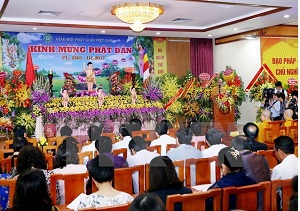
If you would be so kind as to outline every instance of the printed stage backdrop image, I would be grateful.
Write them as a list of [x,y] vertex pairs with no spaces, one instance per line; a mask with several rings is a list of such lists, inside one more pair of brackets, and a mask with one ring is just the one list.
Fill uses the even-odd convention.
[[153,66],[153,37],[96,35],[78,34],[37,33],[2,32],[2,68],[9,76],[13,70],[19,69],[25,74],[26,64],[26,54],[29,46],[31,53],[33,62],[37,75],[41,75],[48,76],[49,72],[53,74],[53,91],[55,96],[60,96],[60,90],[64,87],[66,78],[73,80],[75,83],[76,95],[84,95],[87,90],[86,75],[84,69],[88,69],[87,63],[92,61],[93,70],[95,74],[96,82],[93,88],[94,90],[101,85],[106,93],[119,94],[122,90],[112,93],[112,83],[118,75],[122,75],[135,73],[135,80],[141,80],[145,81],[154,71]]

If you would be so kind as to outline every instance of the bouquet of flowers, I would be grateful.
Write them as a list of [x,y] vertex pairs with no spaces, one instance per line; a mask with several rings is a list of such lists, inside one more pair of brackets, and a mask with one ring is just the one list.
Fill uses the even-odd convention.
[[215,100],[217,105],[221,112],[225,114],[229,113],[232,109],[232,105],[233,106],[235,102],[233,98],[230,96],[226,94],[219,93],[216,97],[216,99]]

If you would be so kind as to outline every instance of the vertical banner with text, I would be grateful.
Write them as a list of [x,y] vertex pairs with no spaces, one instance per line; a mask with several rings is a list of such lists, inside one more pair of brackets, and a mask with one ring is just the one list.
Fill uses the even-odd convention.
[[271,70],[274,75],[278,80],[282,82],[284,88],[286,88],[290,85],[296,85],[298,82],[298,38],[261,38],[261,52],[262,64],[266,64]]
[[166,48],[166,38],[158,37],[156,37],[152,40],[154,40],[154,64],[155,76],[159,76],[165,73],[167,73],[167,67]]

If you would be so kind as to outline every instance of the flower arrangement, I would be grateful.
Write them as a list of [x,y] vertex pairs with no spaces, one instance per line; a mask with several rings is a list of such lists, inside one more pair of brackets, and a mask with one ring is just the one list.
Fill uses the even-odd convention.
[[11,119],[3,117],[1,117],[0,120],[0,131],[3,133],[12,132],[13,128],[12,122]]
[[43,146],[47,146],[48,144],[47,140],[44,134],[40,137],[40,138],[38,142],[38,146],[43,147]]
[[226,94],[219,93],[219,95],[218,93],[215,100],[218,107],[221,111],[221,112],[225,114],[229,113],[232,109],[232,108],[235,103],[234,99],[230,96]]

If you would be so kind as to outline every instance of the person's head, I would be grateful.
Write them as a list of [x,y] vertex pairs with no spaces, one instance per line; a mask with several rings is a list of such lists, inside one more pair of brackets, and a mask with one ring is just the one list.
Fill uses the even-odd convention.
[[284,118],[285,120],[289,118],[292,118],[293,114],[293,110],[291,109],[286,109],[284,112]]
[[275,83],[275,87],[279,92],[282,88],[282,82],[280,81],[276,81]]
[[150,163],[149,174],[149,191],[151,191],[168,188],[178,188],[183,186],[183,181],[180,181],[180,180],[177,175],[175,167],[171,159],[167,156],[160,156],[153,158]]
[[72,134],[72,129],[68,126],[63,126],[60,130],[61,137],[62,136],[71,136]]
[[95,142],[95,146],[97,150],[100,154],[103,153],[111,153],[112,151],[112,141],[110,137],[106,136],[102,136],[97,140]]
[[92,68],[93,66],[92,62],[88,62],[87,65],[88,68]]
[[294,142],[292,138],[288,136],[278,136],[274,141],[275,154],[278,160],[281,162],[289,155],[292,154],[294,154]]
[[100,137],[102,133],[103,128],[102,126],[102,130],[100,127],[93,125],[90,127],[89,128],[87,132],[89,139],[89,140],[93,141],[99,139],[99,137]]
[[221,165],[222,174],[225,175],[230,174],[228,173],[238,172],[242,170],[243,170],[243,161],[240,152],[232,147],[226,147],[222,149],[221,149],[218,154],[218,158],[219,162]]
[[13,129],[13,133],[15,138],[18,137],[25,137],[26,135],[26,127],[21,125],[16,125]]
[[210,129],[209,129],[205,135],[205,138],[207,142],[210,146],[218,144],[221,144],[222,140],[222,136],[221,132],[214,128]]
[[190,128],[193,135],[196,136],[201,136],[201,127],[200,122],[196,121],[192,121],[190,124]]
[[298,99],[298,90],[294,90],[291,92],[291,96],[294,98]]
[[125,123],[126,124],[122,124],[119,129],[119,133],[123,136],[121,137],[130,136],[131,138],[132,134],[132,130],[130,125]]
[[246,137],[250,138],[251,140],[255,140],[257,138],[259,131],[259,129],[257,125],[251,122],[246,123],[243,127],[243,133],[244,133]]
[[130,206],[129,211],[167,211],[166,208],[166,207],[162,201],[156,194],[150,193],[142,193],[144,194],[139,194],[132,202]]
[[128,147],[132,154],[134,154],[139,151],[142,150],[146,149],[147,144],[144,138],[140,136],[136,136],[134,137],[130,140],[130,141],[128,145]]
[[71,142],[67,142],[65,139],[62,144],[59,145],[57,151],[54,162],[54,168],[62,168],[69,164],[79,164],[78,149],[77,145],[75,145]]
[[281,92],[277,92],[279,93],[276,93],[277,99],[278,100],[281,102],[283,102],[285,99],[285,94]]
[[261,121],[267,120],[270,119],[271,115],[271,114],[270,110],[265,109],[261,114]]
[[112,160],[108,157],[100,154],[101,155],[98,155],[88,163],[87,167],[89,174],[96,183],[97,185],[97,183],[112,182],[112,181],[114,177],[114,164]]
[[13,200],[13,210],[22,211],[39,211],[37,210],[51,211],[52,205],[52,201],[49,194],[45,177],[43,172],[39,170],[35,169],[28,169],[20,174],[17,179],[16,183],[15,192]]
[[176,133],[176,137],[180,145],[181,144],[191,145],[192,135],[191,131],[188,129],[180,128],[182,129],[179,129]]
[[29,143],[25,137],[15,137],[13,141],[13,148],[14,152],[18,152],[25,146],[29,144]]
[[17,165],[16,167],[19,174],[28,169],[30,169],[34,167],[36,169],[45,169],[47,168],[47,164],[46,159],[44,154],[38,147],[30,145],[26,145],[21,149],[19,154],[17,158]]
[[240,151],[247,150],[252,150],[252,142],[244,135],[238,135],[238,136],[233,137],[230,143],[230,146],[235,148],[235,149]]
[[168,129],[173,128],[173,127],[170,121],[166,119],[161,120],[162,123],[166,123],[168,128]]
[[168,128],[169,130],[168,125],[166,122],[160,122],[162,123],[158,123],[155,128],[156,134],[158,137],[162,135],[168,134]]
[[141,120],[137,118],[134,118],[130,120],[129,124],[131,127],[132,131],[140,131],[142,126],[142,124]]

